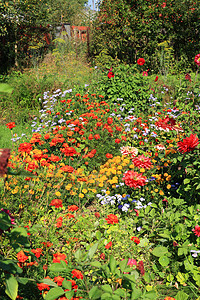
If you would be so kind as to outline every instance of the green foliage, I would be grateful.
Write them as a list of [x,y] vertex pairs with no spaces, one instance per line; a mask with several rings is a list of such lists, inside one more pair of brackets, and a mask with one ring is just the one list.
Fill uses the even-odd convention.
[[94,57],[98,56],[102,51],[107,51],[109,56],[130,64],[135,63],[139,57],[144,57],[147,61],[148,67],[156,71],[163,67],[163,61],[160,67],[160,59],[163,58],[163,51],[159,49],[159,44],[169,40],[170,56],[169,61],[165,61],[167,70],[173,64],[181,62],[182,67],[185,59],[184,67],[189,67],[188,62],[194,68],[193,60],[199,50],[198,31],[199,6],[197,2],[189,1],[175,2],[171,0],[166,2],[153,0],[149,1],[122,0],[118,1],[105,0],[101,2],[99,14],[94,23],[93,36],[93,40],[91,48],[91,52]]

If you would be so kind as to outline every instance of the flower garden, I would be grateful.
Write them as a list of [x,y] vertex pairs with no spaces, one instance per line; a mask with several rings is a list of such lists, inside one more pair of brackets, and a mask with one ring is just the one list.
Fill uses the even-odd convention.
[[[1,299],[47,300],[110,299],[126,299],[195,300],[200,299],[200,164],[199,158],[200,106],[200,90],[196,79],[187,74],[182,80],[181,88],[174,93],[167,84],[162,84],[158,75],[149,76],[145,68],[145,59],[140,57],[134,66],[119,66],[103,72],[98,82],[91,88],[87,86],[80,91],[58,89],[51,93],[46,91],[40,101],[41,108],[31,124],[32,136],[16,136],[15,131],[15,121],[5,124],[13,134],[13,150],[1,149],[0,173],[1,177],[0,248],[0,291]],[[199,53],[195,58],[195,63],[199,69]]]

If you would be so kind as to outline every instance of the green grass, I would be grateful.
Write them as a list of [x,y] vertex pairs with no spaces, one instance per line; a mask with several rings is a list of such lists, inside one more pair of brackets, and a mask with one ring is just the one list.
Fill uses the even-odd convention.
[[[6,123],[5,125],[0,125],[0,148],[8,148],[12,149],[16,148],[18,144],[24,142],[27,140],[26,136],[30,136],[32,132],[32,126],[31,128],[30,124],[25,124],[27,125],[21,124],[17,125],[11,130],[6,127]],[[23,133],[27,135],[25,136],[24,136],[16,142],[14,142],[11,140],[12,138],[21,137],[21,136]]]

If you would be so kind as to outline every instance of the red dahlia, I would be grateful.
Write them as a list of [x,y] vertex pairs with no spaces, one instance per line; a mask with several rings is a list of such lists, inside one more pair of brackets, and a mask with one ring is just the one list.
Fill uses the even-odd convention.
[[199,140],[197,136],[193,134],[191,134],[190,137],[186,137],[182,142],[178,142],[178,147],[179,147],[178,149],[180,152],[185,153],[193,151],[197,146],[199,144]]
[[196,225],[194,230],[193,228],[192,230],[195,234],[196,236],[200,237],[200,226],[198,225]]
[[145,157],[143,154],[139,156],[134,158],[132,161],[135,166],[139,168],[150,169],[152,165],[151,160],[149,157]]
[[140,188],[140,187],[145,185],[147,177],[143,176],[143,174],[135,172],[132,170],[128,171],[124,174],[124,175],[122,179],[123,180],[124,180],[126,185],[132,187],[136,188]]

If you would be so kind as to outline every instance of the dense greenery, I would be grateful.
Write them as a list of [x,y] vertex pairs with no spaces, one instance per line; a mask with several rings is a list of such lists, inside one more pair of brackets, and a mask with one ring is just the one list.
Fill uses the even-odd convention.
[[165,2],[161,0],[103,0],[101,4],[99,13],[94,23],[93,34],[93,43],[91,51],[94,57],[98,56],[106,52],[108,56],[113,59],[118,59],[127,63],[135,63],[139,57],[145,57],[147,61],[147,67],[156,70],[162,69],[165,59],[170,69],[175,63],[178,70],[185,68],[191,68],[194,57],[198,51],[200,46],[199,41],[199,26],[200,10],[198,2],[191,0],[178,1],[170,0]]

